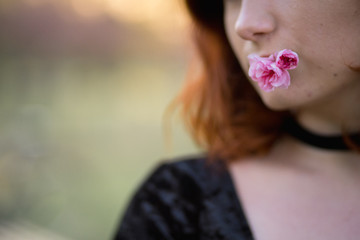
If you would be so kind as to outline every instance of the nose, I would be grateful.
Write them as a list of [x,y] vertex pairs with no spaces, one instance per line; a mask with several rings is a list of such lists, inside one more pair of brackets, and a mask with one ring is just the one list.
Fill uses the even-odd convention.
[[268,0],[262,1],[258,1],[250,0],[248,1],[244,0],[241,7],[240,12],[236,20],[235,25],[235,30],[238,35],[242,38],[246,40],[254,41],[258,41],[265,36],[266,36],[275,31],[276,27],[276,23],[274,15],[271,13],[269,3],[268,5]]

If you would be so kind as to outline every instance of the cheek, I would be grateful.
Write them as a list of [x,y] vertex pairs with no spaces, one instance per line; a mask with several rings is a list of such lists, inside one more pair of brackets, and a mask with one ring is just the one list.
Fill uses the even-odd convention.
[[[344,64],[350,67],[359,69],[360,67],[360,30],[359,32],[355,34],[355,30],[353,36],[352,36],[348,38],[344,38],[342,43],[341,54],[342,59]],[[360,28],[360,22],[359,24],[359,30]]]
[[236,31],[231,31],[227,30],[227,34],[229,42],[234,54],[239,62],[242,69],[246,76],[249,78],[247,74],[250,66],[249,65],[247,57],[248,54],[245,49],[247,49],[246,45],[250,45],[252,43],[250,42],[242,39],[234,32]]
[[247,44],[251,45],[251,42],[247,41],[246,41],[240,37],[237,33],[235,29],[235,25],[238,15],[238,11],[233,9],[227,9],[226,8],[224,21],[225,25],[225,31],[231,47],[243,70],[246,74],[247,73],[249,66],[248,67],[248,62],[247,55],[249,54],[244,51],[246,49],[245,45]]
[[[332,63],[327,65],[327,67],[333,67],[330,65],[339,65],[344,64],[348,65],[355,64],[360,65],[360,1],[354,1],[344,0],[343,4],[338,4],[337,2],[330,0],[327,8],[319,6],[316,8],[311,8],[306,11],[302,10],[306,14],[303,16],[295,15],[294,18],[291,17],[289,24],[291,24],[291,34],[297,37],[297,43],[302,48],[304,57],[313,57],[317,63],[331,59]],[[313,1],[317,3],[322,1]]]

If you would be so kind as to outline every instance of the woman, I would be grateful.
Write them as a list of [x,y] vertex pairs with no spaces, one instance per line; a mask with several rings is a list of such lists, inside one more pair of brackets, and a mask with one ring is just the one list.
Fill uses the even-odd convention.
[[[356,0],[345,0],[341,2],[333,0],[227,0],[221,1],[187,0],[187,5],[195,24],[195,38],[202,63],[202,73],[189,82],[179,99],[187,123],[195,139],[207,152],[206,156],[190,159],[179,159],[158,167],[144,183],[133,198],[124,216],[115,239],[187,239],[218,239],[297,240],[312,239],[317,240],[360,239],[360,156],[358,151],[360,123],[360,57],[360,2]],[[290,49],[299,55],[298,68],[289,71],[291,82],[287,88],[277,88],[272,91],[264,91],[259,84],[247,75],[251,64],[247,56],[253,54],[263,59],[269,59],[283,49]]]

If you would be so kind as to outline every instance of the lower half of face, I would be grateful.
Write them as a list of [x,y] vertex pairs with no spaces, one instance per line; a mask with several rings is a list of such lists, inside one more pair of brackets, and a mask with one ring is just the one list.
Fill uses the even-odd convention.
[[[333,61],[316,61],[311,57],[307,58],[306,55],[302,55],[300,49],[299,51],[300,63],[298,68],[289,71],[291,80],[291,84],[287,89],[277,88],[270,92],[266,92],[259,87],[257,83],[249,78],[249,79],[266,105],[273,110],[288,110],[309,107],[316,105],[329,105],[338,106],[342,102],[348,102],[356,96],[360,96],[360,72],[357,72],[350,69],[348,65],[342,62]],[[243,68],[245,72],[248,67]],[[345,101],[348,97],[349,101]]]
[[[300,61],[297,68],[289,71],[291,79],[291,83],[288,89],[278,88],[270,92],[265,92],[258,87],[257,83],[249,78],[249,80],[257,91],[265,104],[270,108],[276,110],[295,109],[322,103],[334,104],[342,101],[346,98],[352,98],[356,95],[360,95],[360,71],[353,71],[350,67],[360,67],[360,2],[356,0],[347,0],[339,6],[339,2],[334,0],[325,1],[315,0],[304,0],[300,2],[296,0],[273,0],[271,6],[267,5],[267,9],[262,11],[268,11],[276,25],[272,31],[250,39],[243,36],[235,29],[236,22],[245,9],[241,9],[241,3],[238,10],[225,5],[225,23],[228,37],[234,52],[238,59],[245,73],[247,73],[249,68],[248,55],[252,53],[261,54],[265,53],[270,54],[283,49],[290,49],[298,53]],[[261,0],[257,0],[260,4],[265,2]],[[248,1],[243,0],[243,4]]]

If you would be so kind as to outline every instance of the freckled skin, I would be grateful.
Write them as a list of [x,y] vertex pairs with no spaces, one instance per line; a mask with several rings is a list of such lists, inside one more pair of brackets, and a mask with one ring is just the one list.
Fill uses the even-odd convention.
[[[248,54],[269,55],[282,49],[289,49],[299,54],[299,64],[297,68],[289,72],[291,76],[291,85],[286,89],[276,89],[270,93],[260,89],[255,82],[249,79],[265,104],[272,110],[289,110],[301,125],[313,132],[324,135],[339,134],[343,131],[354,132],[360,130],[360,85],[360,72],[352,71],[349,66],[360,70],[360,14],[353,14],[355,10],[360,10],[360,0],[225,0],[225,25],[230,44],[245,73],[249,70]],[[329,240],[348,239],[359,239],[359,196],[360,173],[359,155],[354,152],[329,151],[312,147],[295,140],[284,137],[279,139],[268,154],[262,157],[249,158],[239,162],[233,174],[239,179],[236,183],[244,194],[248,207],[249,219],[253,218],[255,239],[325,239]],[[273,195],[272,188],[269,195],[269,183],[275,187],[282,183],[286,188],[282,188]],[[310,190],[308,196],[314,197],[303,205],[304,190]],[[339,185],[339,194],[334,194],[334,184],[329,183],[329,178]],[[253,201],[261,198],[258,193],[275,197],[262,201]],[[262,181],[261,179],[272,179],[266,176],[276,176],[277,182]],[[286,166],[295,166],[289,174],[284,174]],[[350,204],[342,204],[345,199],[352,199]],[[303,216],[294,218],[294,209],[300,210],[295,216]],[[322,191],[326,189],[330,195],[324,195]],[[329,213],[334,209],[340,210],[336,213]],[[344,183],[339,179],[350,179]],[[290,190],[297,194],[288,194]],[[295,180],[294,176],[302,176]],[[340,220],[336,224],[333,219]],[[286,196],[296,196],[291,199]],[[295,206],[292,209],[285,206]],[[319,196],[326,196],[320,200]],[[350,211],[352,218],[348,218]],[[323,173],[328,171],[329,175]],[[324,208],[322,212],[317,211]]]
[[[270,108],[275,110],[294,109],[325,102],[332,105],[331,101],[336,101],[335,96],[339,98],[359,93],[360,83],[360,73],[351,70],[349,66],[360,66],[360,14],[354,14],[360,7],[360,0],[343,0],[340,5],[338,0],[327,0],[325,5],[323,0],[271,0],[224,0],[225,6],[225,23],[227,35],[231,45],[245,73],[247,73],[249,67],[247,56],[252,53],[261,54],[271,54],[282,49],[290,49],[298,53],[300,61],[297,68],[289,72],[291,77],[291,84],[288,89],[277,89],[272,92],[264,92],[252,82],[265,104]],[[308,94],[311,89],[312,95]]]

